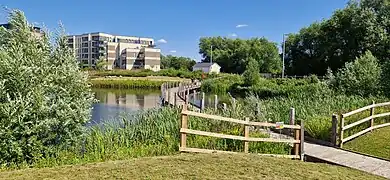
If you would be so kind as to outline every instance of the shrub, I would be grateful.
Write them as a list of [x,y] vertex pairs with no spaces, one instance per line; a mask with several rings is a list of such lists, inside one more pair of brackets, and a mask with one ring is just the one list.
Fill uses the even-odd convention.
[[261,77],[260,75],[259,68],[260,70],[258,62],[255,59],[251,58],[250,58],[248,63],[246,67],[246,69],[243,74],[244,81],[245,85],[249,86],[256,85],[258,83],[259,83]]
[[24,162],[30,163],[43,156],[51,153],[50,147],[71,144],[83,133],[83,126],[90,118],[90,110],[93,99],[93,95],[89,86],[87,74],[81,72],[71,51],[67,46],[67,41],[65,37],[57,34],[55,47],[50,45],[48,34],[40,38],[33,34],[22,12],[16,10],[10,12],[10,29],[0,28],[0,123],[0,164],[6,165]]
[[332,123],[331,122],[331,116],[315,116],[313,117],[312,117],[306,121],[305,122],[305,129],[309,134],[311,136],[316,139],[318,139],[328,141],[330,140],[331,130]]
[[378,60],[372,55],[370,51],[367,51],[364,55],[358,58],[353,62],[346,63],[344,68],[341,69],[335,74],[332,86],[344,93],[350,94],[354,94],[363,96],[370,95],[374,95],[378,94],[380,90],[380,86],[381,68],[378,63]]

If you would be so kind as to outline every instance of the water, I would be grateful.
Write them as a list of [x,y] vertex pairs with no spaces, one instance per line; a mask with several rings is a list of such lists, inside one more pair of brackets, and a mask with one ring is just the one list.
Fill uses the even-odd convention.
[[161,94],[159,90],[155,91],[145,90],[126,90],[104,89],[92,89],[95,94],[95,98],[100,102],[93,104],[92,117],[90,125],[98,124],[102,122],[109,121],[118,120],[124,117],[130,117],[131,114],[134,114],[139,111],[157,107],[160,106],[160,94]]

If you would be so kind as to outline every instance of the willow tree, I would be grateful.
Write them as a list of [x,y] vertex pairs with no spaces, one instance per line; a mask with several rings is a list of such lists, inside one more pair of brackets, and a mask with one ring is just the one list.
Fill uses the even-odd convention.
[[69,145],[74,142],[82,135],[84,126],[90,118],[91,105],[93,101],[93,95],[89,86],[87,74],[80,71],[75,58],[66,43],[66,39],[62,32],[53,36],[54,44],[50,43],[49,33],[45,32],[43,36],[39,37],[32,32],[32,28],[21,11],[14,10],[9,12],[9,19],[10,27],[6,29],[0,26],[0,148],[0,165],[17,164],[23,162],[30,163],[37,159],[51,154],[52,149]]

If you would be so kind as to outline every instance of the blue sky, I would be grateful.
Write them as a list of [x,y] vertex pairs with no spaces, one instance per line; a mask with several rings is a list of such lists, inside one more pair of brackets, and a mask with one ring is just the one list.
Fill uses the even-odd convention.
[[[35,1],[9,0],[0,0],[0,6],[23,10],[29,21],[43,25],[51,29],[58,27],[59,20],[65,25],[67,34],[77,34],[89,32],[103,32],[121,35],[153,37],[164,54],[170,54],[180,56],[187,56],[199,61],[200,57],[198,48],[199,38],[206,36],[227,36],[235,38],[265,37],[274,42],[281,43],[283,33],[297,32],[301,28],[310,24],[315,21],[319,21],[330,16],[337,9],[343,8],[349,0],[220,0],[150,0],[146,1],[136,0],[96,0],[92,1],[80,0],[39,0]],[[6,22],[6,12],[0,11],[0,23]]]

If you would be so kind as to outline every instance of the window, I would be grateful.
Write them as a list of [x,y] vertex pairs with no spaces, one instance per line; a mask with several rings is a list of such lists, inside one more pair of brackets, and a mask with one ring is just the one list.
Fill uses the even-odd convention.
[[92,60],[92,64],[95,64],[95,60]]
[[82,43],[82,47],[88,47],[88,43]]
[[88,60],[83,60],[82,63],[84,64],[88,64]]
[[98,48],[92,48],[92,52],[95,53],[99,52],[98,51]]
[[73,48],[73,44],[68,44],[69,49],[70,48]]
[[98,42],[92,42],[92,46],[96,46],[94,47],[98,46]]
[[82,58],[88,58],[88,54],[82,54]]
[[95,59],[99,58],[99,55],[97,54],[92,54],[92,58],[96,58]]
[[82,53],[88,53],[88,48],[83,48],[82,51]]
[[73,38],[69,38],[68,41],[68,43],[73,43]]
[[82,37],[82,41],[88,41],[88,37]]
[[97,41],[99,40],[99,36],[92,36],[92,40]]

